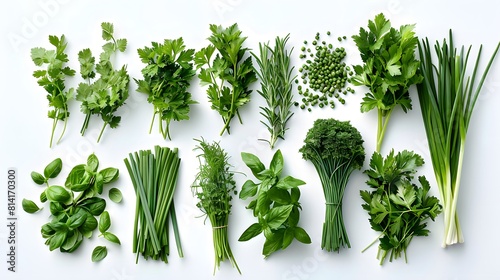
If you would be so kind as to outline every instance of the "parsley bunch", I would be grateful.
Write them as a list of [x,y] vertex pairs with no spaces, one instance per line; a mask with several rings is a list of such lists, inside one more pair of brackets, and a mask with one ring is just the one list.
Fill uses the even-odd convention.
[[[119,69],[115,69],[111,61],[111,56],[118,51],[124,52],[127,45],[127,39],[115,39],[113,35],[114,29],[113,24],[105,22],[101,24],[102,30],[102,38],[107,42],[102,47],[103,51],[100,55],[98,64],[95,64],[95,60],[90,49],[83,49],[78,54],[80,65],[80,71],[81,77],[88,82],[78,84],[76,99],[82,102],[81,107],[81,111],[86,114],[85,120],[82,126],[81,133],[83,136],[89,124],[91,115],[100,115],[104,123],[97,140],[98,143],[107,125],[115,129],[119,124],[121,117],[115,115],[118,108],[123,105],[128,97],[129,76],[125,64]],[[96,81],[96,72],[100,76]]]
[[[366,202],[362,206],[369,214],[371,228],[381,233],[378,239],[380,242],[377,257],[382,265],[389,253],[391,260],[401,257],[402,252],[407,262],[407,249],[414,236],[427,236],[430,232],[426,227],[428,218],[434,220],[442,209],[437,198],[428,194],[430,186],[425,176],[418,176],[420,187],[412,181],[417,167],[423,166],[424,160],[420,155],[406,150],[395,155],[393,149],[385,159],[378,152],[374,152],[370,161],[370,169],[365,171],[369,178],[367,184],[374,189],[370,191],[364,190],[360,191],[361,197]],[[376,242],[374,240],[365,250]]]
[[64,122],[64,127],[57,142],[58,144],[65,132],[69,115],[67,101],[72,98],[74,89],[65,90],[65,78],[68,76],[74,76],[75,70],[63,65],[70,60],[65,52],[67,45],[64,34],[60,37],[49,35],[49,42],[57,49],[53,50],[48,50],[44,48],[38,47],[31,49],[31,57],[36,66],[42,66],[47,63],[46,70],[38,70],[34,71],[33,76],[38,79],[37,83],[47,91],[47,98],[52,109],[48,112],[48,116],[53,122],[49,146],[52,147],[53,140],[55,129],[59,120]]
[[[154,113],[150,128],[150,134],[157,113],[160,117],[159,130],[163,137],[171,139],[169,128],[171,120],[179,121],[189,119],[190,104],[196,104],[197,102],[191,99],[191,93],[187,92],[191,80],[196,73],[192,64],[194,49],[185,50],[184,40],[180,38],[173,40],[166,39],[163,44],[153,42],[151,47],[146,47],[137,50],[142,62],[148,65],[141,70],[144,80],[140,80],[134,79],[138,86],[137,91],[148,95],[148,102],[154,105]],[[163,130],[163,122],[166,122],[166,128]]]
[[[249,85],[257,80],[250,55],[245,60],[244,58],[249,48],[242,47],[247,37],[242,37],[241,33],[236,23],[227,28],[211,24],[210,27],[212,34],[208,39],[211,44],[197,52],[194,58],[197,69],[201,69],[199,75],[201,86],[209,85],[207,92],[209,100],[212,103],[211,108],[220,114],[225,125],[220,133],[221,136],[225,131],[230,135],[230,123],[234,116],[237,116],[241,124],[242,122],[239,112],[239,108],[250,101],[250,92]],[[217,49],[218,52],[212,60],[212,56]]]
[[370,91],[363,99],[361,106],[361,112],[367,112],[376,108],[378,113],[378,126],[376,146],[376,150],[380,151],[389,120],[394,108],[400,105],[404,112],[412,109],[409,91],[410,86],[421,82],[423,78],[418,70],[420,63],[415,57],[415,51],[418,41],[413,30],[416,25],[403,25],[397,30],[391,26],[390,21],[382,14],[378,14],[373,21],[369,21],[367,30],[360,28],[359,35],[352,36],[359,50],[364,64],[354,66],[355,76],[351,78],[351,83],[358,86],[363,85],[368,87]]

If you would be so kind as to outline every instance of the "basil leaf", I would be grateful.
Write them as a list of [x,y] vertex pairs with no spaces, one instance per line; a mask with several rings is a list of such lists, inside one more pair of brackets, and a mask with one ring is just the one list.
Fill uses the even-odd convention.
[[52,236],[56,232],[50,225],[50,223],[46,223],[48,224],[44,224],[41,228],[41,233],[43,238],[48,238]]
[[262,228],[261,224],[257,223],[254,223],[248,228],[244,231],[238,240],[239,241],[247,241],[260,234],[261,232],[262,234]]
[[306,184],[305,182],[299,179],[297,179],[291,176],[287,176],[280,180],[279,180],[276,186],[283,189],[289,189],[293,188]]
[[109,232],[104,232],[103,234],[104,238],[111,242],[121,245],[121,243],[118,237],[115,235]]
[[103,198],[94,197],[86,199],[79,204],[81,206],[94,216],[99,216],[104,210],[106,206],[106,202]]
[[56,216],[64,211],[64,209],[61,204],[62,203],[54,202],[50,202],[49,207],[50,211],[52,215]]
[[281,249],[286,249],[292,242],[294,238],[295,227],[289,227],[287,228],[286,229],[284,233],[283,240],[283,241]]
[[250,153],[241,152],[241,156],[243,161],[251,170],[253,174],[256,178],[260,179],[263,177],[258,174],[261,172],[266,169],[265,168],[265,167],[258,157]]
[[109,191],[109,196],[110,200],[111,200],[116,203],[120,203],[122,200],[122,194],[120,190],[116,188],[111,188]]
[[267,257],[268,256],[272,253],[278,250],[282,247],[283,241],[283,235],[285,234],[281,233],[282,234],[276,233],[278,234],[274,234],[273,233],[272,238],[267,238],[264,244],[263,251],[262,250],[263,255]]
[[[68,249],[64,248],[61,248],[61,251],[71,253],[75,251],[81,244],[83,240],[83,234],[78,231],[75,231],[76,238],[76,242],[73,245],[73,246]],[[64,244],[63,245],[64,247]]]
[[299,188],[292,188],[291,191],[291,203],[293,204],[298,203],[300,196],[300,192]]
[[[87,218],[87,214],[83,209],[79,208],[78,208],[77,212],[70,217],[68,219],[66,223],[68,226],[70,230],[76,229],[77,228],[84,224]],[[83,211],[78,211],[81,210]]]
[[276,187],[271,187],[268,191],[268,198],[271,199],[271,200],[283,205],[290,204],[291,202],[291,198],[290,193],[286,190]]
[[87,160],[87,166],[90,171],[95,172],[97,171],[99,165],[99,161],[96,155],[94,154],[90,154]]
[[77,231],[72,231],[67,234],[67,237],[63,244],[61,246],[61,251],[68,251],[75,245],[78,240],[78,236],[79,232]]
[[104,180],[103,181],[103,176],[101,174],[97,174],[94,179],[94,189],[98,194],[102,194],[103,190]]
[[54,160],[47,165],[44,170],[44,174],[45,178],[55,178],[59,174],[62,169],[62,160],[59,158],[58,158]]
[[47,181],[45,177],[41,174],[34,171],[32,172],[31,173],[31,177],[34,182],[39,185],[42,185]]
[[110,167],[108,168],[106,168],[98,172],[103,176],[104,184],[105,184],[113,182],[117,180],[119,176],[119,169]]
[[95,247],[92,253],[92,262],[96,262],[100,261],[106,257],[107,255],[107,248],[104,246],[99,246]]
[[60,186],[54,185],[49,187],[45,190],[45,192],[48,200],[52,202],[58,202],[63,203],[68,202],[71,198],[70,193],[64,188]]
[[99,226],[99,231],[102,233],[106,232],[110,227],[111,225],[110,217],[108,212],[106,211],[105,211],[100,215]]
[[239,198],[241,199],[245,199],[249,197],[255,196],[257,194],[258,186],[259,185],[255,184],[252,180],[247,180],[242,187],[241,191],[239,194]]
[[275,153],[270,163],[270,169],[275,176],[279,176],[281,174],[284,164],[284,160],[281,151],[278,149]]
[[23,199],[22,202],[22,207],[25,212],[32,214],[37,212],[41,209],[32,201],[27,199]]
[[285,206],[281,206],[270,209],[265,218],[266,221],[268,226],[272,229],[276,229],[282,225],[287,219],[288,218],[293,207],[292,205],[287,205]]
[[49,250],[52,251],[60,247],[65,241],[67,236],[67,232],[65,231],[58,231],[52,236],[48,239]]
[[85,186],[89,187],[89,185],[90,177],[86,176],[85,165],[81,164],[80,165],[76,165],[70,172],[65,182],[65,186],[69,189],[75,191],[82,191],[86,189]]
[[296,227],[294,233],[296,239],[302,243],[306,244],[310,244],[311,242],[311,240],[309,236],[306,231],[302,228],[300,227]]
[[300,216],[299,208],[296,206],[295,205],[290,213],[288,220],[288,225],[291,227],[296,227],[298,224]]
[[47,198],[45,190],[40,194],[40,200],[43,204],[44,203],[47,201]]

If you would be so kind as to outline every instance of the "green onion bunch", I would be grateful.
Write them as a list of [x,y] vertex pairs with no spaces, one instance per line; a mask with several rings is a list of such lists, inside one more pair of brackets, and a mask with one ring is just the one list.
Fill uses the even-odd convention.
[[143,150],[129,154],[129,158],[125,158],[124,161],[132,181],[136,194],[136,209],[134,223],[133,248],[133,252],[137,254],[136,263],[140,254],[146,259],[161,260],[168,264],[169,246],[170,242],[169,237],[169,219],[172,225],[179,256],[183,257],[173,198],[180,164],[180,160],[177,148],[171,149],[167,147],[163,147],[155,146],[154,153],[150,150]]
[[444,40],[442,44],[436,42],[434,48],[437,58],[437,64],[434,63],[430,45],[428,39],[423,40],[419,45],[419,54],[422,62],[420,68],[425,81],[417,87],[423,121],[425,128],[435,175],[443,205],[445,228],[443,247],[464,241],[457,213],[457,206],[467,133],[474,108],[483,85],[492,63],[497,54],[500,47],[499,42],[478,82],[478,67],[481,57],[482,45],[479,49],[471,76],[467,76],[469,57],[471,46],[465,51],[463,46],[459,51],[455,48],[450,29],[449,43]]

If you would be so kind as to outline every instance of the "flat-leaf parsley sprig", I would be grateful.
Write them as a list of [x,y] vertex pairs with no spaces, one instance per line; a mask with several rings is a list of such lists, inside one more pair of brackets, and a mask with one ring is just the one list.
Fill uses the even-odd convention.
[[[210,27],[212,34],[208,39],[211,44],[197,52],[194,59],[197,69],[201,69],[199,75],[201,86],[209,85],[207,92],[212,109],[216,111],[221,115],[224,125],[220,135],[226,131],[230,135],[230,123],[233,117],[237,116],[241,124],[242,122],[238,109],[250,101],[250,94],[252,90],[249,89],[250,84],[257,80],[254,68],[252,62],[251,56],[245,57],[245,55],[249,49],[242,46],[247,37],[241,37],[241,33],[236,23],[227,28],[211,24]],[[214,59],[212,57],[217,49]]]
[[36,47],[31,49],[31,57],[36,66],[42,67],[45,63],[47,66],[45,70],[35,70],[33,76],[38,79],[37,83],[47,91],[47,98],[51,109],[48,113],[48,117],[54,120],[53,121],[49,146],[52,147],[55,129],[59,120],[64,122],[64,127],[57,142],[58,144],[66,130],[69,114],[67,102],[72,98],[74,92],[73,88],[66,90],[65,82],[66,76],[75,76],[75,70],[63,65],[69,61],[66,51],[67,43],[64,34],[59,37],[50,34],[49,41],[56,49],[51,51],[41,47]]
[[[119,124],[121,117],[115,115],[118,108],[123,105],[128,97],[128,87],[130,79],[125,64],[119,69],[115,69],[111,61],[111,56],[119,51],[124,52],[127,45],[127,39],[116,39],[113,35],[114,29],[113,24],[105,22],[101,24],[102,30],[102,38],[107,42],[102,47],[103,51],[100,55],[99,59],[99,63],[95,64],[95,59],[90,49],[83,49],[78,54],[80,65],[80,71],[81,77],[88,83],[80,83],[77,89],[76,99],[81,102],[81,111],[86,114],[85,120],[82,126],[81,133],[83,136],[89,124],[91,115],[100,115],[104,123],[97,140],[98,143],[107,125],[115,129]],[[99,73],[99,78],[94,80]]]
[[[186,49],[182,37],[174,40],[166,39],[163,44],[154,42],[152,43],[152,47],[146,47],[137,50],[142,62],[148,65],[142,69],[143,80],[134,79],[138,86],[137,91],[148,95],[148,102],[154,105],[154,112],[149,132],[151,133],[152,127],[157,114],[159,117],[159,130],[163,137],[171,139],[169,126],[171,121],[189,120],[190,105],[198,103],[191,99],[191,94],[187,90],[190,85],[190,82],[196,73],[192,65],[194,49]],[[165,129],[163,127],[163,122],[167,123]]]

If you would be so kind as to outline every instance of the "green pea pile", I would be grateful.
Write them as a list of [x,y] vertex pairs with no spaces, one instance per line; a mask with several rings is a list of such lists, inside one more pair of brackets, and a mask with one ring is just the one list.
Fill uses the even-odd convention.
[[[304,40],[304,46],[301,47],[301,51],[300,58],[307,60],[299,70],[303,86],[298,84],[298,93],[302,96],[301,103],[295,101],[295,106],[311,111],[311,107],[318,106],[321,108],[328,106],[335,108],[334,98],[342,104],[346,103],[343,97],[349,93],[354,93],[353,89],[346,86],[349,81],[349,77],[353,75],[351,68],[343,61],[346,56],[346,50],[342,47],[338,47],[334,48],[332,44],[327,45],[326,41],[320,39],[319,31],[312,42],[312,47],[309,47],[308,42]],[[337,38],[339,42],[345,40],[346,36]],[[299,84],[299,78],[294,81]],[[330,36],[330,31],[326,34]]]

